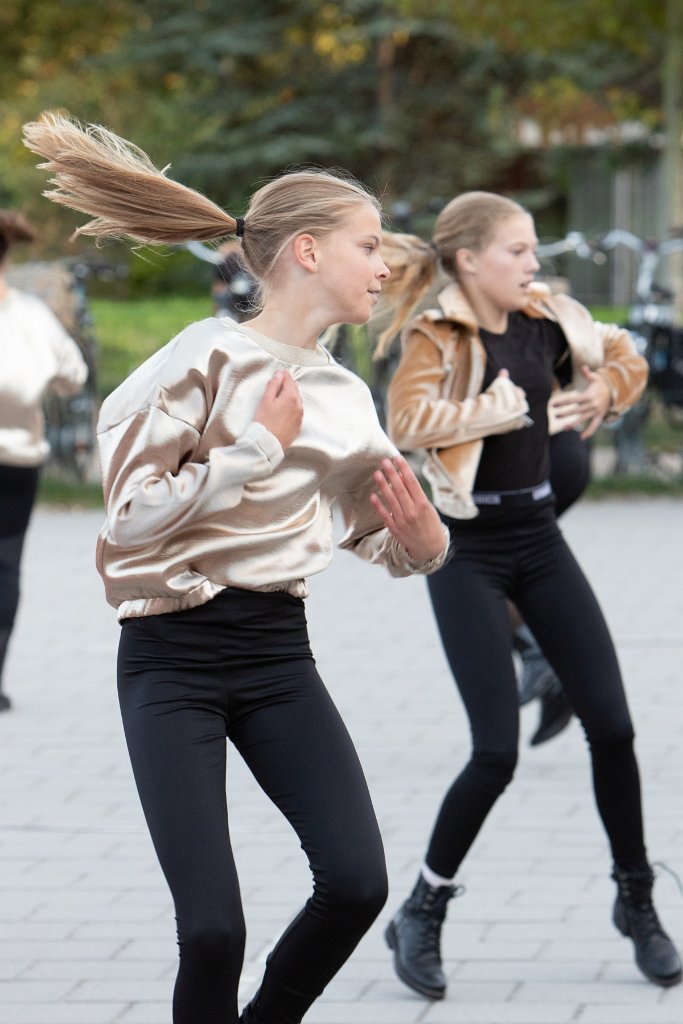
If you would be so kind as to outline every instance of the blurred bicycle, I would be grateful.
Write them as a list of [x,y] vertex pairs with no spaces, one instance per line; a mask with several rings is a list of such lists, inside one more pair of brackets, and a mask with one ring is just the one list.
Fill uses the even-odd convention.
[[626,230],[614,229],[600,239],[597,244],[602,251],[608,251],[622,244],[638,256],[638,268],[633,297],[629,310],[627,327],[639,337],[650,367],[650,382],[656,391],[671,422],[681,425],[683,408],[683,330],[674,325],[674,296],[672,290],[657,282],[656,277],[666,259],[678,252],[683,252],[683,238],[674,238],[658,243],[650,239],[643,239]]
[[674,325],[673,291],[655,280],[665,260],[678,252],[683,252],[683,238],[673,238],[660,242],[640,237],[625,229],[613,229],[595,239],[587,239],[584,233],[573,231],[558,241],[540,245],[537,251],[541,262],[570,252],[582,259],[589,259],[598,264],[605,264],[610,252],[619,246],[627,248],[637,256],[636,276],[625,326],[631,333],[638,351],[647,359],[650,371],[648,392],[634,407],[613,426],[616,456],[615,472],[622,473],[643,471],[648,461],[643,438],[644,426],[651,413],[653,394],[659,400],[669,423],[678,426],[683,425],[683,330]]

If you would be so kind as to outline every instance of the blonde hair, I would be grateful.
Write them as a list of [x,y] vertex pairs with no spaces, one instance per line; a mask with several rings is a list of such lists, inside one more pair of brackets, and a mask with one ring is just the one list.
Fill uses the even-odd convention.
[[0,261],[2,261],[11,247],[18,242],[33,242],[37,237],[37,233],[33,227],[22,214],[16,211],[1,209],[0,214]]
[[456,252],[462,248],[478,252],[486,247],[500,222],[516,215],[527,212],[519,203],[500,195],[483,191],[473,191],[462,194],[449,202],[437,217],[431,242],[427,243],[413,235],[400,235],[384,232],[382,242],[382,256],[391,273],[388,283],[383,286],[383,308],[389,307],[393,314],[391,323],[379,336],[375,352],[377,358],[384,356],[421,299],[435,282],[440,270],[457,280]]
[[24,145],[47,160],[39,166],[52,172],[51,184],[57,187],[44,193],[51,200],[94,217],[75,232],[99,238],[125,236],[139,242],[166,244],[223,239],[241,234],[243,254],[251,272],[259,282],[266,282],[288,242],[296,235],[306,231],[320,237],[337,229],[351,208],[368,202],[379,211],[379,203],[360,183],[338,174],[315,169],[287,172],[259,189],[252,197],[243,219],[232,216],[200,193],[166,177],[166,168],[159,170],[142,150],[99,125],[84,126],[59,114],[44,113],[38,121],[24,125]]

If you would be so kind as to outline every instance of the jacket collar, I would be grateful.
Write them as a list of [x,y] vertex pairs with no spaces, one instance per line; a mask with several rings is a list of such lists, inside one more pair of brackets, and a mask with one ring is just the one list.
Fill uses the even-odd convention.
[[[438,317],[466,327],[473,333],[477,333],[479,328],[476,317],[461,288],[455,281],[451,281],[443,288],[438,297],[439,310],[434,310],[433,314],[442,314]],[[547,299],[552,295],[548,286],[542,282],[534,281],[529,288],[529,303],[523,311],[528,315],[536,317],[548,315],[548,311],[543,309]]]

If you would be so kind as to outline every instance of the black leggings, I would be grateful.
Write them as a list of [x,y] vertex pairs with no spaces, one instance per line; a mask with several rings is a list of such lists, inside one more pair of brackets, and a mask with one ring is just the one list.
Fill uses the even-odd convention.
[[20,592],[20,565],[24,542],[35,499],[40,473],[39,467],[27,467],[0,465],[0,679],[18,605]]
[[126,738],[140,798],[159,860],[175,902],[180,960],[173,1005],[173,1024],[236,1024],[238,983],[244,954],[245,926],[229,835],[226,799],[226,735],[235,745],[264,791],[291,823],[308,858],[314,881],[314,893],[270,953],[260,991],[251,1005],[252,1020],[266,1024],[296,1024],[351,953],[384,904],[388,890],[382,842],[363,773],[349,735],[316,670],[309,646],[303,601],[283,594],[266,594],[229,588],[201,607],[182,612],[123,621],[118,667],[119,695]]
[[516,604],[562,684],[584,728],[591,753],[595,797],[616,864],[625,870],[646,865],[638,768],[633,748],[634,734],[613,643],[595,596],[560,532],[551,500],[521,507],[482,507],[478,518],[466,521],[447,519],[456,554],[444,568],[427,578],[442,643],[469,718],[473,747],[470,761],[452,784],[441,806],[425,860],[433,871],[450,879],[456,872],[493,805],[513,777],[517,759],[519,720],[517,685],[511,657],[507,597]]

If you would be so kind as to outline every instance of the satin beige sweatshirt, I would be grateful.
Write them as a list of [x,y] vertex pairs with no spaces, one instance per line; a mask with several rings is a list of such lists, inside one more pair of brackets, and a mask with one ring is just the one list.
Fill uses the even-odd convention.
[[[444,529],[444,552],[425,565],[418,565],[381,524],[368,498],[374,488],[372,475],[382,459],[397,452],[380,427],[369,390],[358,377],[335,362],[323,347],[310,350],[283,345],[227,318],[207,319],[190,326],[136,370],[103,404],[97,428],[107,518],[97,544],[97,567],[103,578],[108,602],[118,608],[119,619],[163,613],[199,606],[228,586],[307,596],[306,578],[328,566],[333,551],[332,506],[338,501],[347,529],[340,544],[368,561],[382,563],[394,577],[436,570],[446,558],[448,539]],[[255,410],[274,371],[287,368],[298,383],[305,410],[300,434],[286,452],[266,427],[253,421]]]

